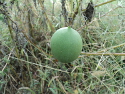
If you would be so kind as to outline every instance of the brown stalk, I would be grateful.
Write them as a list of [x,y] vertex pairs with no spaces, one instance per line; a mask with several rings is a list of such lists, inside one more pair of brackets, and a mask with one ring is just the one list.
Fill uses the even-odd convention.
[[97,7],[98,7],[108,3],[110,3],[114,1],[117,1],[115,0],[111,0],[97,5],[94,6]]
[[45,11],[44,5],[43,4],[44,0],[38,0],[39,3],[41,7],[44,12],[44,16],[45,16],[50,28],[51,28],[51,32],[55,32],[55,29],[52,23],[49,19]]
[[125,56],[125,53],[85,53],[83,52],[80,54],[88,56],[92,55],[96,56],[99,55],[108,56],[112,55],[117,56]]
[[[6,19],[7,19],[8,27],[11,37],[13,41],[13,43],[15,47],[16,53],[16,55],[19,59],[19,54],[18,49],[16,45],[16,44],[12,30],[13,32],[13,29],[12,29],[10,21],[13,22],[11,18],[9,17],[7,13],[5,13]],[[14,22],[14,24],[15,24],[15,23]]]
[[121,44],[107,48],[97,52],[98,53],[106,52],[107,51],[111,49],[117,48],[123,46],[125,46],[125,43],[123,43]]
[[21,31],[24,35],[28,42],[30,43],[35,47],[41,52],[48,56],[52,56],[50,55],[37,46],[35,43],[33,43],[25,33],[25,31]]
[[68,94],[69,94],[65,89],[61,82],[57,79],[59,78],[56,78],[56,80],[59,84],[59,86],[63,91],[63,93]]
[[78,13],[79,7],[82,3],[81,4],[82,0],[79,0],[79,3],[74,12],[72,16],[73,22],[75,18]]
[[64,18],[65,26],[67,26],[67,17],[68,13],[65,6],[66,1],[65,0],[61,0],[62,8],[62,14]]
[[39,17],[38,12],[36,8],[33,0],[27,0],[28,3],[30,8],[31,8],[32,11],[35,16],[38,17],[38,15]]
[[[108,1],[94,6],[97,7],[110,3],[114,1],[117,1],[115,0],[110,0]],[[85,11],[87,9],[84,9],[81,11]]]

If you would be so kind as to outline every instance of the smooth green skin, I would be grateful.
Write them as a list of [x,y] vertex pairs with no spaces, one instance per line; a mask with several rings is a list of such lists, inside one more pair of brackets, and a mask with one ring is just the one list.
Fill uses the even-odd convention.
[[69,63],[75,60],[76,59],[77,59],[81,52],[82,48],[82,39],[78,32],[75,30],[69,27],[65,27],[58,29],[53,35],[51,39],[50,46],[51,44],[51,50],[54,57],[61,62],[65,63]]

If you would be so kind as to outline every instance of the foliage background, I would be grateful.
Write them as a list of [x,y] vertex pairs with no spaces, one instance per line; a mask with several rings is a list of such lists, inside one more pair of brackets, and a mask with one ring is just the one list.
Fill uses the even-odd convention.
[[[95,8],[95,14],[91,22],[89,22],[85,26],[85,20],[83,14],[90,0],[64,0],[66,2],[65,7],[67,12],[62,11],[62,4],[60,0],[1,0],[0,9],[0,93],[5,94],[105,94],[121,94],[125,93],[125,86],[124,82],[125,68],[125,59],[124,55],[125,51],[124,41],[125,35],[125,19],[124,21],[125,13],[125,0],[110,0],[114,2],[103,4],[103,3],[109,0],[93,0],[94,5],[102,4],[101,6]],[[78,6],[78,13],[75,18],[72,27],[79,32],[83,39],[83,50],[78,59],[69,64],[59,62],[52,57],[51,53],[50,44],[50,40],[53,33],[58,29],[67,25],[65,17],[69,18],[73,13]],[[71,5],[72,1],[74,2],[74,9]],[[91,53],[87,56],[86,53]],[[95,52],[95,55],[91,54]],[[99,53],[103,53],[100,56]],[[107,53],[109,55],[104,55]],[[114,54],[116,52],[117,56]]]

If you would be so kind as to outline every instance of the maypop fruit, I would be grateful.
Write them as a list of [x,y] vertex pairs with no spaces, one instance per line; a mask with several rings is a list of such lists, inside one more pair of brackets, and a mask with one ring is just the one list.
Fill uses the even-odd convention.
[[51,43],[50,41],[52,55],[59,61],[65,63],[69,63],[75,60],[76,59],[77,59],[81,52],[82,48],[82,39],[78,32],[70,27],[65,27],[58,29],[53,35],[51,39]]

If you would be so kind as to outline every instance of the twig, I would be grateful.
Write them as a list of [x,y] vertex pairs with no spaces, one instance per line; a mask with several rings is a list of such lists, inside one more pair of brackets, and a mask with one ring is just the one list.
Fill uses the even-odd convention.
[[35,47],[41,52],[48,56],[52,56],[48,54],[44,51],[31,41],[27,35],[26,35],[24,31],[21,31],[24,35],[28,42],[30,43]]
[[94,20],[87,24],[77,29],[77,31],[78,31],[91,24],[95,21],[98,20],[97,18],[96,20]]
[[101,17],[105,16],[111,12],[121,7],[122,6],[117,6],[117,7],[113,9],[101,16]]
[[62,14],[64,18],[65,24],[66,27],[67,25],[67,17],[68,13],[65,6],[66,1],[65,0],[61,0],[62,8]]
[[52,23],[49,19],[45,11],[45,9],[43,4],[44,0],[40,1],[42,0],[38,0],[42,9],[44,12],[44,14],[48,23],[50,28],[51,28],[51,32],[55,32],[55,29]]
[[[85,53],[83,52],[80,54],[90,56],[91,55],[95,55],[93,56],[99,55],[110,56],[110,55],[119,56],[125,56],[125,53]],[[81,57],[81,56],[80,55],[80,57]]]
[[[13,32],[10,21],[13,22],[7,13],[4,14],[6,17],[8,27],[12,40],[15,47],[16,52],[16,56],[19,58],[19,52],[15,41],[13,40],[15,40],[14,37],[13,33],[12,30]],[[15,23],[14,22],[14,24],[15,24]]]
[[121,44],[107,48],[97,52],[98,53],[106,52],[108,50],[116,48],[123,46],[125,46],[125,43],[123,43]]
[[97,7],[98,7],[108,3],[110,3],[114,1],[117,1],[115,0],[111,0],[97,5],[94,6]]
[[[115,0],[111,0],[97,5],[94,6],[97,7],[110,3],[114,1],[117,1]],[[83,11],[87,10],[85,9],[81,10]]]
[[[9,60],[14,49],[14,47],[10,52],[7,59]],[[8,64],[9,63],[6,63],[2,70],[3,71],[4,71],[6,67]]]
[[45,65],[46,66],[43,65],[31,62],[21,59],[14,57],[11,56],[12,59],[13,57],[13,59],[21,61],[25,63],[31,64],[35,66],[43,67],[49,69],[58,71],[66,73],[71,73],[60,69],[58,69]]
[[65,94],[70,94],[68,93],[67,93],[64,87],[60,81],[59,82],[58,78],[56,78],[57,82],[58,82],[60,87],[63,91]]
[[82,3],[82,0],[79,0],[78,5],[75,10],[72,16],[72,17],[73,22],[75,18],[78,13],[79,8]]

